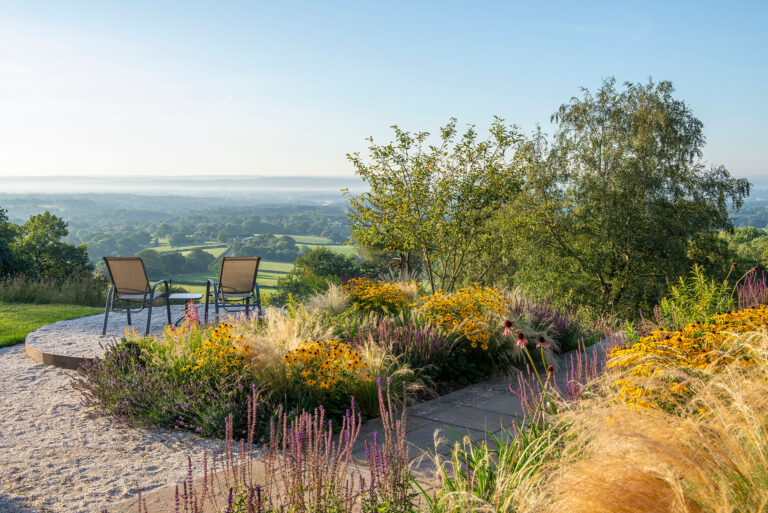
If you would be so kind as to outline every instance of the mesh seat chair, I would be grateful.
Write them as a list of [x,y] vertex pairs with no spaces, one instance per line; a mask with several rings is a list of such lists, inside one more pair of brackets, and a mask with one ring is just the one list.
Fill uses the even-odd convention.
[[210,299],[214,300],[215,314],[218,319],[220,309],[224,309],[228,314],[231,309],[244,310],[246,317],[250,312],[251,303],[260,320],[262,312],[259,287],[256,282],[260,257],[224,257],[222,261],[219,282],[217,283],[209,279],[206,286],[205,305],[205,324],[208,320]]
[[[170,296],[169,283],[165,280],[158,281],[151,288],[142,259],[138,257],[103,257],[112,285],[108,294],[105,311],[103,330],[102,335],[106,334],[108,318],[110,311],[114,311],[118,302],[124,302],[123,308],[127,315],[128,325],[131,325],[131,314],[141,312],[144,308],[148,308],[146,335],[149,334],[153,304],[156,299],[165,297],[168,322],[171,325]],[[165,289],[161,291],[156,290],[162,283]]]

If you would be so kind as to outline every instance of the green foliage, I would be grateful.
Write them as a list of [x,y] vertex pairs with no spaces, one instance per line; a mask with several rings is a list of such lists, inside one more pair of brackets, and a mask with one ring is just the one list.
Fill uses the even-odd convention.
[[251,237],[246,240],[238,241],[232,244],[232,256],[258,256],[264,259],[285,262],[294,262],[299,254],[299,250],[294,239],[289,236],[282,236],[278,237],[271,234],[259,234]]
[[14,224],[9,222],[6,210],[0,208],[0,277],[11,273],[15,266],[15,261],[12,247],[17,235],[18,227]]
[[440,467],[441,487],[435,495],[423,494],[431,513],[449,513],[480,510],[516,512],[515,496],[526,487],[545,478],[542,468],[558,456],[562,443],[560,430],[549,427],[543,427],[534,422],[517,425],[512,429],[504,427],[495,435],[496,426],[486,426],[484,440],[476,441],[456,436],[446,461],[442,461]]
[[290,296],[295,300],[303,300],[316,293],[327,289],[329,283],[339,283],[343,280],[361,275],[362,270],[356,259],[332,251],[324,247],[320,247],[308,252],[296,260],[293,270],[285,276],[278,279],[275,291],[268,297],[271,305],[280,306],[286,305]]
[[[497,240],[489,231],[488,219],[519,190],[517,164],[507,154],[521,138],[514,127],[506,127],[501,119],[496,118],[491,127],[489,140],[479,141],[473,126],[460,136],[457,131],[455,118],[441,129],[438,144],[429,145],[429,132],[408,133],[394,125],[395,141],[384,145],[376,145],[370,138],[369,157],[367,162],[357,154],[347,155],[357,172],[370,186],[370,191],[350,198],[348,215],[354,237],[362,244],[401,255],[400,262],[406,263],[405,272],[412,271],[407,266],[410,253],[419,254],[432,292],[441,289],[452,290],[463,282],[483,280],[490,267],[472,267],[485,255],[498,253]],[[471,268],[475,271],[465,276]]]
[[597,309],[634,317],[640,307],[648,311],[664,293],[667,281],[681,275],[694,264],[688,251],[693,241],[730,226],[728,205],[739,209],[751,186],[747,180],[732,178],[723,166],[706,169],[701,159],[704,140],[702,125],[684,102],[674,98],[671,82],[628,83],[619,91],[611,78],[594,95],[588,91],[559,108],[552,118],[559,128],[550,146],[540,134],[527,144],[528,160],[524,190],[513,207],[502,212],[500,222],[519,268],[514,276],[518,283]]
[[732,232],[724,231],[719,234],[719,241],[727,246],[733,261],[737,263],[739,269],[745,270],[756,265],[764,268],[768,268],[768,233],[763,229],[756,228],[751,226],[737,228]]
[[735,303],[733,295],[733,290],[727,279],[719,283],[707,277],[700,266],[695,265],[688,277],[680,277],[678,282],[670,287],[667,296],[662,299],[655,311],[657,323],[666,330],[678,330],[689,324],[708,321],[712,316],[724,313],[732,309]]
[[[221,349],[231,349],[228,344],[221,346],[221,336],[188,323],[178,332],[168,332],[158,339],[133,336],[107,348],[104,358],[82,365],[72,386],[82,393],[85,405],[131,424],[192,430],[205,436],[224,436],[226,418],[232,415],[236,432],[241,433],[247,428],[247,401],[251,399],[261,403],[262,399],[255,387],[251,369],[247,366],[222,364]],[[267,403],[259,410],[267,417],[272,413]]]
[[63,278],[94,270],[88,259],[87,249],[85,245],[74,246],[61,240],[68,235],[67,223],[60,218],[47,211],[42,214],[32,216],[22,225],[16,229],[17,237],[12,246],[14,266],[10,274],[23,274],[38,277]]
[[189,237],[181,231],[178,231],[171,234],[169,238],[169,245],[172,247],[181,247],[187,245],[190,241]]
[[[40,327],[54,322],[97,313],[104,310],[84,306],[62,305],[20,304],[8,304],[4,302],[4,298],[0,295],[0,347],[12,345],[23,342],[28,333]],[[0,285],[0,292],[5,289]]]
[[172,277],[186,273],[204,272],[212,268],[216,259],[210,253],[206,252],[199,248],[195,248],[186,256],[177,251],[163,252],[162,253],[150,248],[140,251],[135,255],[142,258],[147,273],[150,279],[158,279],[164,277]]
[[65,278],[49,278],[45,277],[35,278],[22,275],[7,277],[0,280],[0,302],[11,303],[57,304],[97,306],[105,307],[107,288],[107,279],[102,275],[95,275],[90,272]]

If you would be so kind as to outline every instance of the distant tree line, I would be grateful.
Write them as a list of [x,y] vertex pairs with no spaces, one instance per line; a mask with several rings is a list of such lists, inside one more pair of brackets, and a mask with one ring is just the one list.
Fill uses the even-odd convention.
[[[125,222],[137,218],[128,213],[115,228],[95,228],[89,225],[76,228],[67,240],[77,244],[87,243],[89,256],[92,263],[98,263],[103,256],[116,255],[133,255],[140,251],[160,244],[161,240],[176,249],[204,242],[217,242],[223,245],[234,243],[257,236],[271,236],[275,234],[302,235],[316,235],[327,237],[331,242],[339,244],[349,240],[349,227],[341,208],[305,207],[291,205],[282,207],[238,208],[226,210],[222,209],[205,209],[190,212],[183,216],[173,216],[158,222]],[[286,247],[287,241],[278,248],[276,242],[269,242],[265,239],[260,245],[267,252],[279,254],[279,261],[292,261],[299,255],[299,250]],[[251,251],[247,246],[255,247],[254,243],[250,242],[243,245],[242,251]]]
[[177,251],[167,252],[159,252],[153,249],[144,249],[135,254],[142,258],[148,275],[151,279],[155,279],[187,273],[204,272],[212,269],[216,259],[209,253],[199,248],[195,248],[186,254]]
[[289,236],[282,236],[278,237],[270,234],[258,234],[241,241],[234,242],[231,247],[232,251],[232,256],[258,256],[267,260],[274,260],[284,262],[294,262],[299,255],[300,249],[293,238]]

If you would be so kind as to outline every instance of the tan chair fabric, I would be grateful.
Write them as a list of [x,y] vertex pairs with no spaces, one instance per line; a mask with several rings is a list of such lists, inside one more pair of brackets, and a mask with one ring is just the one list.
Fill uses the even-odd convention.
[[104,257],[108,272],[118,295],[134,294],[138,294],[142,295],[149,292],[150,288],[148,279],[142,262],[139,257]]
[[219,291],[223,294],[242,294],[249,293],[253,290],[257,275],[260,257],[225,257],[222,262],[219,284]]

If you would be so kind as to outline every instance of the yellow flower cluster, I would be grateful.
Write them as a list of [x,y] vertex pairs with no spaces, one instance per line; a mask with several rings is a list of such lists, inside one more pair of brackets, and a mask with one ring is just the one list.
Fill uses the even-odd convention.
[[194,363],[184,367],[181,371],[197,371],[201,370],[209,371],[215,374],[222,374],[245,366],[246,358],[250,351],[250,347],[242,345],[243,335],[232,336],[232,326],[228,324],[220,324],[213,331],[208,339],[191,354]]
[[367,374],[368,367],[357,352],[348,344],[334,340],[323,342],[314,342],[310,341],[302,342],[298,348],[289,352],[283,357],[288,369],[287,378],[296,378],[310,389],[314,389],[327,393],[354,380],[361,379],[370,379]]
[[375,281],[364,278],[355,278],[348,281],[343,287],[351,296],[357,310],[382,312],[391,313],[397,313],[401,311],[409,304],[408,297],[404,290],[395,283],[383,281]]
[[427,317],[431,321],[448,330],[456,329],[469,340],[472,348],[480,347],[487,351],[490,337],[496,323],[492,322],[492,315],[502,315],[508,306],[508,300],[502,292],[495,288],[472,285],[459,290],[452,294],[441,291],[426,297],[419,308]]
[[[708,322],[691,324],[678,331],[655,330],[628,348],[614,348],[609,354],[608,367],[626,371],[627,378],[616,379],[613,383],[624,401],[633,405],[655,408],[665,404],[673,404],[676,398],[689,391],[683,382],[684,374],[695,375],[714,372],[737,361],[746,366],[753,363],[742,347],[732,343],[733,335],[763,329],[768,325],[768,307],[763,307],[713,316]],[[647,381],[649,385],[643,384],[643,378],[657,378]],[[664,387],[659,391],[658,382],[664,383]]]

